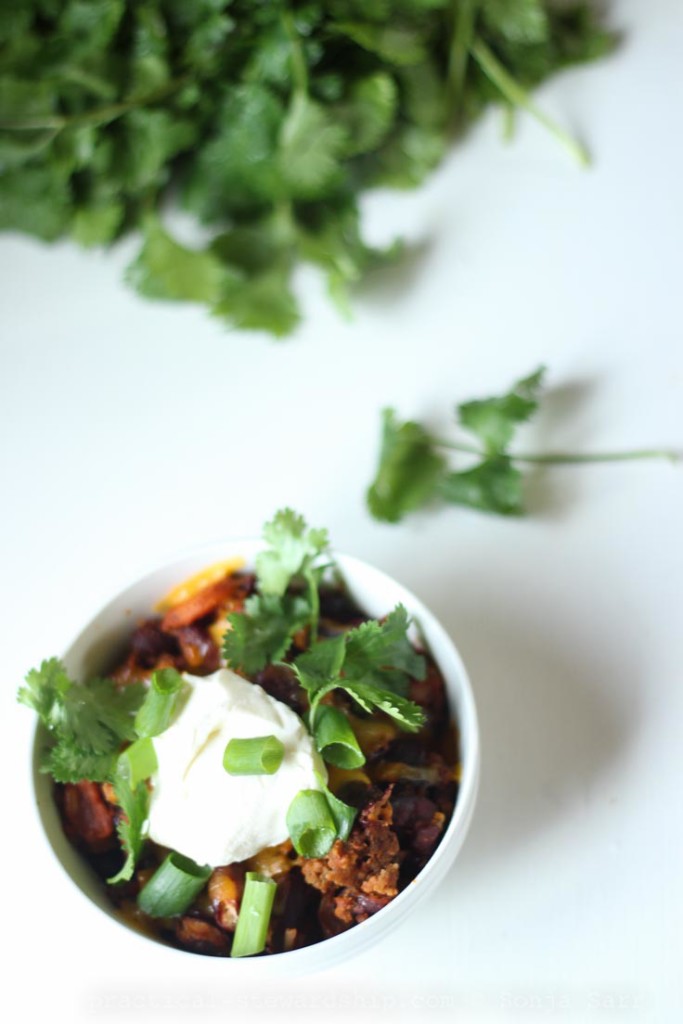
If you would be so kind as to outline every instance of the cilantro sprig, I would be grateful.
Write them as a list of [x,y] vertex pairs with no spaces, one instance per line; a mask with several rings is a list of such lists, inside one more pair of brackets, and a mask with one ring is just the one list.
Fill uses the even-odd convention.
[[123,881],[127,881],[132,877],[146,837],[146,825],[149,813],[150,795],[145,781],[140,781],[134,788],[125,772],[116,772],[112,780],[122,813],[117,822],[117,833],[126,856],[123,864],[118,872],[108,879],[109,884],[116,884]]
[[131,684],[122,689],[110,680],[96,678],[82,684],[71,680],[62,662],[55,657],[42,662],[39,668],[30,671],[18,693],[18,701],[34,710],[50,734],[53,742],[45,753],[41,768],[59,782],[74,782],[84,779],[103,781],[112,777],[122,744],[135,738],[134,718],[145,697],[145,688],[140,684]]
[[256,571],[261,592],[282,597],[291,583],[300,580],[306,584],[309,601],[314,613],[317,614],[317,592],[319,583],[326,566],[320,564],[320,557],[329,549],[329,538],[326,529],[309,529],[303,517],[287,507],[279,512],[263,527],[263,539],[271,546],[256,556]]
[[[229,628],[224,637],[223,654],[228,663],[250,675],[257,672],[267,664],[282,659],[288,650],[295,634],[303,629],[309,628],[311,643],[316,641],[319,616],[319,586],[325,571],[330,564],[328,531],[308,527],[303,517],[288,507],[277,512],[272,520],[263,527],[263,538],[269,546],[257,555],[255,564],[258,592],[246,600],[243,612],[228,615]],[[299,588],[296,593],[286,593],[291,586]]]
[[424,657],[415,651],[408,637],[409,618],[405,608],[400,604],[381,622],[371,620],[341,635],[321,641],[299,656],[293,663],[292,668],[309,698],[309,727],[315,732],[316,714],[323,698],[337,688],[343,690],[367,713],[380,710],[395,720],[400,727],[408,731],[417,731],[424,723],[425,717],[421,707],[404,697],[410,677],[424,679],[426,667]]
[[[127,280],[142,296],[202,304],[230,326],[285,335],[294,330],[302,315],[291,282],[301,260],[314,264],[326,277],[331,298],[346,311],[352,287],[375,268],[394,261],[401,246],[373,247],[364,240],[358,202],[363,193],[378,186],[415,187],[439,164],[453,142],[490,104],[534,115],[584,162],[585,151],[547,118],[530,97],[536,85],[564,67],[601,57],[615,45],[590,0],[556,4],[549,0],[336,0],[332,3],[240,0],[64,0],[57,4],[26,0],[3,16],[0,55],[0,230],[19,230],[48,241],[67,236],[84,246],[107,246],[132,230],[141,236],[140,248],[127,273]],[[170,198],[198,221],[209,236],[204,248],[190,248],[176,239],[163,218]]]
[[[112,783],[121,810],[116,829],[126,858],[119,872],[108,880],[112,884],[131,878],[146,835],[145,829],[149,810],[149,792],[146,781],[132,778],[132,746],[122,753],[124,745],[145,739],[148,745],[147,764],[153,751],[150,737],[167,726],[175,704],[182,691],[182,677],[171,668],[153,674],[149,689],[139,682],[118,686],[113,680],[96,678],[81,683],[71,680],[63,663],[58,658],[51,658],[29,672],[17,696],[19,702],[34,710],[49,733],[50,742],[42,754],[41,769],[60,783],[74,783],[84,780]],[[142,760],[138,758],[134,763],[138,767]]]
[[[463,402],[456,407],[457,424],[472,435],[477,443],[446,440],[433,434],[423,425],[414,421],[401,421],[392,407],[383,410],[381,446],[376,475],[366,494],[367,507],[375,519],[392,523],[436,500],[495,514],[511,516],[524,514],[522,465],[555,466],[651,459],[679,460],[678,452],[654,449],[586,454],[574,454],[561,452],[519,453],[510,450],[517,428],[537,413],[546,370],[542,367],[527,377],[520,379],[505,394]],[[471,464],[465,468],[453,468],[453,453],[469,456]]]

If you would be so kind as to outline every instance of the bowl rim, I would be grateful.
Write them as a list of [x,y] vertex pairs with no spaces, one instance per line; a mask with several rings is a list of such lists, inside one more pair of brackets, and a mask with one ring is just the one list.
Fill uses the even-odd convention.
[[[418,894],[425,896],[439,883],[454,861],[465,839],[473,814],[479,786],[481,753],[477,711],[469,676],[455,642],[428,606],[395,577],[364,559],[331,548],[331,556],[345,578],[345,567],[361,576],[366,575],[400,594],[399,601],[407,597],[406,606],[421,635],[431,633],[447,648],[451,672],[444,673],[451,712],[459,732],[461,774],[454,810],[437,848],[415,878],[379,912],[345,931],[303,948],[249,958],[201,957],[202,961],[217,960],[240,964],[239,971],[264,970],[298,974],[324,968],[362,952],[408,913]],[[66,661],[79,643],[117,603],[161,573],[171,572],[189,560],[196,564],[188,574],[201,571],[200,559],[207,558],[206,568],[214,561],[243,558],[247,567],[263,544],[261,537],[245,535],[195,544],[148,563],[109,594],[63,649],[61,658]],[[180,955],[197,959],[198,954],[180,948],[137,929],[117,912],[115,907],[100,904],[75,877],[57,848],[46,819],[55,809],[49,776],[39,771],[39,760],[46,733],[39,721],[34,728],[31,757],[35,811],[44,838],[64,873],[89,905],[144,942]],[[82,854],[62,835],[56,839],[58,845],[66,845],[86,874],[93,874]],[[41,806],[41,792],[49,794],[50,809]],[[453,689],[457,691],[459,708],[453,707]],[[117,632],[124,630],[124,622],[118,622]],[[101,885],[101,880],[90,877],[92,882]]]

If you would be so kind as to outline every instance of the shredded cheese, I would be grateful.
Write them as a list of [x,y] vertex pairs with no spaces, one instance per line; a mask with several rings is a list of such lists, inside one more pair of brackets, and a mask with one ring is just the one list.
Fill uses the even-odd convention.
[[184,602],[206,587],[223,579],[230,574],[243,568],[245,564],[244,558],[234,558],[229,560],[218,562],[204,568],[176,586],[166,594],[164,598],[157,603],[154,610],[160,613],[164,613]]

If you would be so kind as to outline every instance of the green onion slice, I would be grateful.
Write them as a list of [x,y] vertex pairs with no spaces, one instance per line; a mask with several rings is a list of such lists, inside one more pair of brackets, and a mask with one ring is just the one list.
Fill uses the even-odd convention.
[[158,735],[167,729],[178,705],[180,696],[184,686],[183,678],[175,669],[165,668],[157,671],[152,674],[150,685],[143,702],[137,712],[134,725],[139,737],[152,737]]
[[138,907],[152,917],[169,917],[183,913],[193,902],[206,884],[213,868],[206,866],[198,866],[194,861],[174,851],[169,854],[138,895]]
[[282,741],[273,735],[249,738],[234,738],[229,741],[226,747],[223,758],[223,766],[230,775],[251,775],[274,774],[279,768],[283,760],[285,749]]
[[323,791],[309,789],[300,791],[293,799],[287,812],[286,821],[290,837],[297,852],[302,856],[309,858],[322,857],[329,851],[337,837],[337,826],[329,804]]
[[365,763],[365,757],[362,752],[347,716],[340,709],[325,705],[320,707],[315,720],[314,735],[317,748],[327,762],[343,769],[356,769]]
[[126,774],[133,790],[137,787],[138,783],[147,779],[158,769],[158,763],[152,739],[148,737],[144,737],[135,741],[119,755],[117,762],[117,770]]
[[326,787],[325,794],[335,824],[338,838],[344,841],[348,839],[357,813],[357,809],[343,802],[333,794]]
[[256,872],[246,872],[245,885],[231,951],[231,957],[250,956],[262,952],[265,947],[272,908],[277,885],[272,879]]
[[331,814],[334,820],[338,838],[344,841],[348,839],[357,814],[357,809],[345,803],[333,794],[327,786],[324,778],[316,771],[316,778],[325,796],[329,806]]

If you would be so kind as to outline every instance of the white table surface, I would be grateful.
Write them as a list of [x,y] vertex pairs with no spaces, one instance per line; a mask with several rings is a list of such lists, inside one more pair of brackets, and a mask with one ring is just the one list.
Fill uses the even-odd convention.
[[[558,77],[539,93],[544,106],[585,138],[596,158],[593,169],[581,173],[539,128],[523,118],[515,144],[503,147],[496,115],[485,120],[420,193],[378,196],[367,203],[368,225],[377,239],[397,231],[428,245],[410,272],[389,277],[357,302],[354,323],[340,323],[313,275],[301,276],[308,319],[287,343],[227,332],[198,309],[143,302],[120,283],[130,244],[104,256],[8,236],[0,240],[4,688],[2,717],[4,933],[3,1003],[24,1018],[67,1020],[209,1019],[298,1020],[633,1020],[672,1022],[681,1020],[683,630],[683,469],[652,463],[549,471],[531,481],[529,518],[506,521],[454,508],[425,512],[394,527],[371,522],[361,499],[377,458],[379,409],[385,404],[444,428],[456,400],[493,393],[545,362],[551,387],[542,414],[519,440],[528,448],[605,449],[665,445],[683,448],[683,368],[681,314],[683,7],[677,0],[621,0],[612,7],[626,42],[611,60]],[[54,863],[34,819],[28,767],[32,717],[13,703],[16,686],[29,666],[60,650],[99,604],[143,567],[194,543],[255,532],[276,508],[289,503],[331,531],[335,545],[394,573],[430,605],[453,634],[471,672],[481,720],[483,772],[479,804],[466,846],[439,893],[370,955],[312,978],[253,985],[229,981],[216,961],[173,957],[151,944],[132,959],[128,936],[91,908]]]

